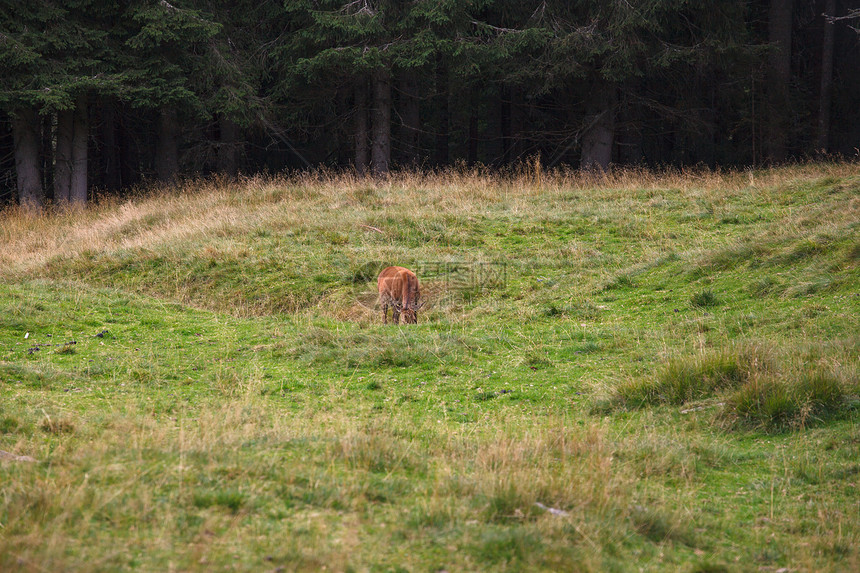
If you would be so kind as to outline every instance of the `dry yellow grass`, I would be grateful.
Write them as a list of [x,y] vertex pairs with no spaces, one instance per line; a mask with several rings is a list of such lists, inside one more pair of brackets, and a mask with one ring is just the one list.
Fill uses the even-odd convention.
[[0,213],[0,238],[5,246],[0,253],[0,268],[4,274],[26,274],[42,267],[54,257],[121,249],[150,249],[191,238],[198,240],[230,230],[251,229],[261,225],[285,226],[311,224],[349,231],[365,223],[369,205],[375,204],[396,216],[438,212],[479,214],[494,206],[515,214],[551,206],[561,196],[576,192],[576,203],[613,217],[629,209],[647,218],[647,205],[631,193],[654,192],[651,201],[660,201],[661,192],[667,191],[689,200],[700,198],[718,205],[739,192],[772,194],[774,189],[823,177],[844,177],[858,174],[858,165],[849,163],[799,165],[768,170],[744,171],[616,169],[607,173],[556,170],[542,173],[533,164],[505,176],[476,170],[396,174],[384,180],[362,179],[352,174],[325,172],[272,177],[256,176],[232,182],[219,179],[190,181],[175,188],[158,188],[138,192],[126,199],[107,198],[83,210],[34,212],[12,208]]
[[[561,539],[571,527],[599,553],[605,540],[622,534],[608,517],[622,518],[629,512],[632,478],[613,464],[613,452],[599,423],[583,427],[561,417],[547,417],[539,427],[518,416],[489,417],[460,431],[430,418],[420,423],[398,415],[370,420],[347,415],[337,409],[337,391],[329,408],[315,408],[288,416],[250,391],[233,402],[177,412],[172,421],[126,412],[104,416],[97,426],[91,421],[76,419],[78,438],[31,453],[52,463],[51,477],[41,480],[38,464],[5,467],[8,476],[22,485],[4,487],[4,530],[18,533],[0,538],[5,564],[17,563],[22,570],[64,568],[70,551],[93,570],[107,570],[131,562],[143,570],[207,571],[213,564],[234,561],[259,564],[261,554],[288,555],[298,570],[335,569],[388,558],[405,566],[420,566],[420,536],[389,545],[374,532],[381,529],[401,530],[410,519],[417,534],[426,523],[530,522],[534,539]],[[260,535],[270,516],[256,512],[253,505],[266,503],[267,512],[280,512],[290,490],[310,501],[310,507],[292,514],[276,538]],[[206,511],[208,489],[233,492],[240,499],[238,512]],[[183,529],[184,515],[195,505],[203,510],[203,522],[194,524],[200,534],[190,539]],[[113,538],[110,552],[97,540],[106,534],[105,526],[125,532]],[[566,507],[564,516],[555,516],[535,506]],[[449,563],[469,568],[468,558],[451,555]],[[398,504],[379,503],[380,494],[398,498]],[[249,458],[247,444],[264,444]],[[459,544],[480,533],[476,527]],[[302,541],[283,544],[293,534]]]

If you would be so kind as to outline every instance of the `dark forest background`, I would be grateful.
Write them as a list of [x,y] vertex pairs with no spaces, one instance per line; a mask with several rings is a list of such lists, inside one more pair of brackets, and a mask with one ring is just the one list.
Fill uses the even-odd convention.
[[230,2],[207,0],[0,0],[0,202],[31,205],[85,203],[97,193],[117,194],[146,180],[169,181],[183,174],[225,175],[321,166],[348,168],[378,176],[394,169],[480,164],[501,168],[537,157],[543,165],[602,169],[612,165],[744,167],[835,154],[854,158],[860,146],[860,4],[857,0],[573,0],[569,1],[461,0],[241,0]]

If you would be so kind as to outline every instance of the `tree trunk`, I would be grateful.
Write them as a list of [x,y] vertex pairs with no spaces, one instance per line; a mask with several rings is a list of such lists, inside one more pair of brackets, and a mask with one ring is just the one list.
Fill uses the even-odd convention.
[[352,157],[352,123],[343,121],[346,118],[351,117],[352,108],[349,99],[354,91],[351,87],[338,89],[335,101],[335,110],[337,121],[337,126],[333,133],[334,138],[335,164],[339,167],[350,164]]
[[388,173],[391,154],[391,87],[389,70],[379,67],[373,74],[372,130],[371,168],[373,175],[378,176]]
[[175,178],[178,172],[178,150],[179,128],[177,113],[174,107],[164,107],[160,112],[158,120],[158,138],[155,159],[155,167],[158,179],[164,182],[170,182]]
[[230,177],[235,177],[238,172],[238,156],[239,126],[234,122],[222,114],[219,117],[219,133],[218,162],[218,171],[221,173]]
[[436,76],[436,107],[438,111],[438,124],[435,145],[435,163],[440,166],[445,165],[449,162],[449,138],[450,124],[449,101],[449,86],[448,69],[441,57],[437,61],[435,76]]
[[41,184],[39,170],[39,142],[37,114],[33,108],[18,109],[12,116],[12,123],[19,204],[28,208],[41,208],[44,204],[44,192]]
[[[117,135],[118,140],[119,162],[120,177],[121,187],[128,187],[140,180],[142,172],[140,149],[137,141],[133,135],[135,131],[133,126],[129,126],[130,120],[127,113],[117,113],[118,124]],[[119,104],[119,109],[122,110],[125,104]]]
[[643,163],[644,152],[643,147],[643,139],[641,127],[642,121],[642,112],[641,107],[636,101],[635,95],[639,90],[636,80],[629,80],[624,86],[619,95],[618,125],[616,127],[616,143],[618,151],[618,163],[625,165],[637,165]]
[[355,90],[355,166],[356,172],[360,175],[366,175],[369,160],[369,132],[367,102],[367,86],[365,80],[360,80],[357,84]]
[[473,87],[470,93],[468,128],[468,138],[467,159],[468,165],[473,165],[477,163],[478,151],[478,137],[479,115],[479,101],[477,88]]
[[415,72],[407,71],[401,80],[402,104],[402,116],[403,124],[401,137],[404,151],[404,163],[413,166],[417,165],[420,160],[419,144],[420,140],[420,114],[418,85]]
[[510,89],[511,106],[510,107],[510,153],[512,161],[521,160],[526,153],[524,136],[526,129],[527,115],[524,95],[522,87],[515,86]]
[[788,134],[790,113],[789,90],[791,74],[791,52],[793,0],[770,0],[768,31],[771,50],[769,57],[767,95],[768,102],[767,119],[767,139],[766,148],[769,159],[774,162],[784,161],[787,155]]
[[608,167],[611,161],[614,138],[614,118],[612,109],[607,109],[592,117],[593,125],[583,134],[582,143],[581,167],[585,169],[597,168],[604,170]]
[[827,0],[825,9],[824,28],[822,43],[820,92],[819,104],[817,144],[818,151],[826,154],[829,150],[832,91],[834,43],[834,22],[828,21],[827,17],[836,17],[836,0]]
[[72,159],[72,143],[74,135],[74,110],[62,110],[57,112],[56,143],[53,187],[54,191],[54,202],[58,205],[64,205],[70,203],[70,194]]
[[499,115],[501,150],[500,156],[503,165],[509,165],[511,162],[511,112],[510,91],[504,84],[500,89],[499,102],[500,102]]
[[111,97],[104,102],[102,110],[103,114],[102,133],[103,144],[102,153],[102,169],[103,179],[102,183],[108,191],[115,192],[119,190],[122,184],[120,170],[120,140],[117,136],[116,105]]
[[46,204],[51,197],[53,188],[54,158],[54,119],[51,114],[41,115],[41,125],[36,132],[41,134],[40,157],[40,167],[41,181],[40,185],[44,192],[44,200]]
[[615,90],[611,85],[601,89],[595,86],[593,98],[589,106],[589,113],[586,118],[586,124],[582,136],[582,149],[580,167],[584,169],[592,169],[597,168],[604,170],[608,167],[612,159],[615,130]]
[[69,203],[80,205],[86,204],[88,196],[88,180],[87,176],[89,127],[88,114],[88,99],[86,94],[81,94],[77,99],[74,114],[74,132],[71,149],[71,163],[69,193]]

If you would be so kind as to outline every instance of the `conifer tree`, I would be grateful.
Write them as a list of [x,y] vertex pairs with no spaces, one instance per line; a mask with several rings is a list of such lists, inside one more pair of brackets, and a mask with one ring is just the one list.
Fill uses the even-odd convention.
[[126,70],[122,96],[132,107],[152,110],[156,115],[155,169],[159,180],[170,181],[179,171],[179,147],[182,117],[198,119],[207,115],[202,95],[194,82],[204,74],[206,63],[206,43],[220,31],[221,26],[202,11],[195,9],[192,3],[179,0],[149,0],[130,5],[123,17],[124,28],[117,31],[124,39],[124,48],[118,61]]
[[[58,204],[85,204],[88,197],[88,175],[89,115],[91,102],[102,94],[115,93],[121,89],[122,75],[110,64],[116,47],[110,43],[109,32],[122,11],[116,3],[103,0],[68,0],[57,2],[36,0],[26,3],[4,3],[0,16],[2,40],[0,44],[0,69],[7,80],[0,91],[0,108],[10,111],[17,140],[22,144],[16,146],[20,202],[40,207],[47,197],[47,191],[40,181],[51,181],[53,200]],[[41,138],[49,142],[56,139],[56,148],[45,147],[40,153],[54,153],[53,158],[39,158],[40,148],[29,141]],[[39,131],[51,129],[52,122],[39,122],[36,117],[56,117],[56,134]],[[52,173],[38,173],[39,164],[55,167]]]

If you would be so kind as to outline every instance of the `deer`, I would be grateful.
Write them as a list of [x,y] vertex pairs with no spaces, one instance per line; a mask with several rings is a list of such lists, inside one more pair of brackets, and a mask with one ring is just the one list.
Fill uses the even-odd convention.
[[414,272],[400,266],[390,266],[380,272],[377,282],[378,286],[379,300],[383,313],[383,323],[387,324],[388,307],[392,307],[392,318],[394,323],[398,325],[401,313],[405,324],[417,324],[417,313],[424,304],[420,301],[420,292],[418,279]]

